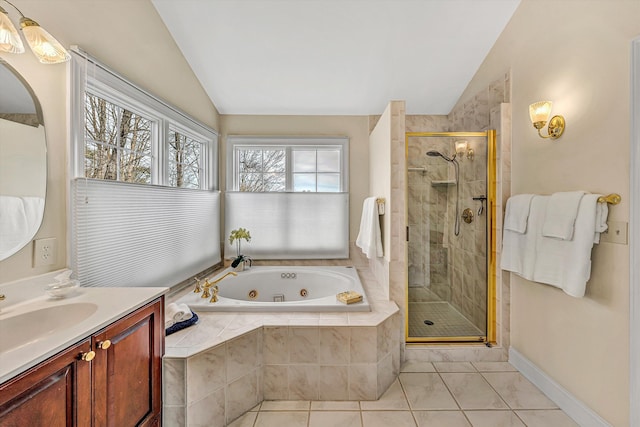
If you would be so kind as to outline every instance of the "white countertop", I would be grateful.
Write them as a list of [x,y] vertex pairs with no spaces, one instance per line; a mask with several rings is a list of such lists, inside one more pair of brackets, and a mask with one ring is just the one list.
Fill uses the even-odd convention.
[[79,303],[95,304],[95,311],[76,322],[64,327],[47,330],[46,321],[38,332],[38,336],[35,340],[22,339],[25,343],[0,353],[0,384],[25,371],[31,367],[100,330],[115,321],[167,292],[168,288],[153,287],[95,288],[80,287],[75,289],[64,299],[52,299],[45,294],[44,287],[53,281],[53,277],[60,272],[55,272],[25,280],[0,285],[0,294],[4,294],[6,298],[0,302],[0,342],[7,342],[13,334],[28,333],[13,325],[9,327],[11,317],[23,315],[27,318],[32,311]]

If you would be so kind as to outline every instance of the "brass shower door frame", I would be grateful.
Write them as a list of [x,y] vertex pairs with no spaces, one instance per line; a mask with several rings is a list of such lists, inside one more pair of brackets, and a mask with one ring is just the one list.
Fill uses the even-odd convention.
[[[496,343],[496,278],[496,222],[496,130],[490,130],[479,132],[405,132],[405,164],[407,164],[409,138],[414,137],[485,137],[487,142],[487,239],[486,256],[487,282],[487,316],[486,335],[438,337],[413,337],[409,336],[408,266],[408,233],[405,251],[407,271],[405,286],[405,306],[407,311],[405,315],[405,341],[410,344],[459,343],[483,343],[488,345]],[[408,231],[408,197],[405,197],[405,224]],[[405,191],[408,195],[408,175],[407,168],[405,168]]]

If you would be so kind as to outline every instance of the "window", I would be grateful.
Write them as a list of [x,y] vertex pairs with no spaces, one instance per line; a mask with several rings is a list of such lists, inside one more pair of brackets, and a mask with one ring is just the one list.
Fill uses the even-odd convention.
[[227,175],[233,191],[250,192],[342,192],[347,188],[346,160],[345,147],[347,142],[346,138],[279,138],[237,137],[229,136],[228,143],[232,157],[228,163]]
[[70,232],[71,266],[83,286],[172,286],[210,267],[221,260],[220,241],[220,194],[218,190],[217,134],[209,128],[133,84],[82,52],[74,50],[72,54],[70,96],[72,148],[70,166]]
[[[263,259],[297,259],[348,258],[349,220],[348,169],[348,141],[347,137],[321,138],[266,137],[251,137],[229,136],[227,140],[227,181],[229,190],[225,195],[225,235],[235,228],[244,227],[251,231],[252,241],[243,246],[244,254]],[[226,242],[225,250],[226,254],[234,254],[234,248]]]
[[201,177],[203,173],[201,160],[206,147],[206,143],[182,133],[178,130],[170,128],[168,143],[168,151],[169,185],[173,187],[188,188],[201,188]]
[[147,118],[109,102],[95,95],[87,93],[85,97],[85,176],[91,178],[138,183],[151,183],[151,165],[152,161],[151,144],[151,132],[152,122]]
[[206,190],[217,189],[217,136],[214,131],[138,88],[104,67],[92,61],[80,59],[75,64],[86,69],[73,96],[84,107],[84,111],[74,111],[77,123],[84,123],[82,131],[74,128],[74,155],[72,159],[73,176],[112,181]]

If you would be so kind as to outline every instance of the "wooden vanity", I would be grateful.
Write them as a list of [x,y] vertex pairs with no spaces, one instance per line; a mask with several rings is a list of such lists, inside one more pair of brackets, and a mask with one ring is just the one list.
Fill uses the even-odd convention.
[[[62,349],[56,348],[54,354],[49,353],[0,385],[0,426],[92,426],[96,427],[109,426],[160,426],[162,405],[162,357],[164,353],[164,296],[157,289],[146,297],[137,296],[137,302],[129,301],[130,309],[102,318],[82,335],[76,335],[71,344],[65,343]],[[111,291],[118,293],[117,289],[99,289],[99,295]],[[103,300],[101,306],[123,304]],[[117,298],[126,300],[129,295],[121,295]],[[3,334],[20,332],[4,330]],[[141,295],[143,291],[132,291]],[[87,289],[86,294],[91,295],[91,291]]]

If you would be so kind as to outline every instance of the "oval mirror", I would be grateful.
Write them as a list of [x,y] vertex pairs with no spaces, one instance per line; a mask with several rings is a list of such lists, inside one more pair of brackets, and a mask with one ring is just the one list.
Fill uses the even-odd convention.
[[46,190],[47,169],[45,131],[42,116],[41,107],[29,84],[11,67],[0,58],[0,260],[5,259],[18,251],[31,241],[40,227],[43,218]]

